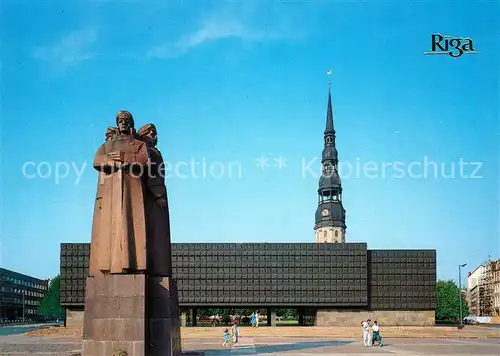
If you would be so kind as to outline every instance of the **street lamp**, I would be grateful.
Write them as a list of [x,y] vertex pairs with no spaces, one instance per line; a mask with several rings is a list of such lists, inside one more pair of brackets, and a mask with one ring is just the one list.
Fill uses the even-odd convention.
[[458,267],[459,279],[459,305],[460,325],[464,324],[463,323],[462,310],[462,297],[461,278],[461,268],[465,267],[468,264],[466,263],[462,264],[461,263]]

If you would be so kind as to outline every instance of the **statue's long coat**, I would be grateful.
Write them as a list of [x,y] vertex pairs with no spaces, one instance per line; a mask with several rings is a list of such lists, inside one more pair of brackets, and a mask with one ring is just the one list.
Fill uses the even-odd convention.
[[139,172],[132,173],[127,170],[112,170],[113,163],[108,159],[107,154],[116,151],[125,152],[125,163],[134,163],[143,167],[147,167],[149,160],[148,148],[144,142],[137,139],[132,135],[122,135],[108,141],[101,146],[94,157],[94,168],[99,171],[99,180],[95,205],[89,267],[89,276],[96,276],[103,272],[110,273],[122,273],[128,271],[143,271],[147,270],[146,229],[146,219],[144,199],[144,180]]
[[[148,237],[147,247],[148,251],[148,273],[160,276],[172,276],[171,245],[169,215],[167,195],[165,183],[164,161],[160,152],[156,147],[149,145],[149,151],[151,163],[150,174],[148,174],[146,184],[147,191],[145,194],[145,200]],[[165,210],[162,210],[157,202],[158,198],[164,198],[167,202]]]

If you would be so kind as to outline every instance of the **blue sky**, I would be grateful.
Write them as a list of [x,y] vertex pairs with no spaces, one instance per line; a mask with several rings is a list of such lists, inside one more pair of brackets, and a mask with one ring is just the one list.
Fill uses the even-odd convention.
[[[2,168],[1,266],[42,278],[58,274],[60,242],[89,242],[97,177],[90,164],[117,109],[131,110],[138,126],[152,121],[158,126],[161,151],[172,167],[181,167],[168,180],[173,242],[314,242],[313,230],[319,162],[313,160],[321,154],[327,99],[327,70],[332,69],[332,97],[340,162],[355,170],[342,172],[349,242],[367,242],[371,249],[437,248],[439,278],[456,278],[458,263],[468,262],[468,271],[489,257],[499,258],[499,180],[498,3],[476,1],[463,6],[451,1],[416,2],[410,1],[318,2],[290,3],[247,1],[236,4],[219,1],[150,2],[128,1],[8,1],[3,2],[2,47]],[[448,56],[425,56],[434,32],[460,37],[471,37],[480,54],[452,58]],[[199,164],[192,174],[184,162],[205,161],[208,168],[224,168],[221,178],[208,174],[204,178]],[[263,169],[256,167],[256,158],[267,157],[269,166]],[[280,155],[287,162],[280,170],[273,165]],[[460,175],[459,161],[470,162]],[[312,161],[315,175],[305,168]],[[396,174],[395,163],[406,170]],[[60,172],[58,181],[54,172],[58,164]],[[442,177],[441,164],[449,178]],[[429,169],[423,177],[425,161]],[[66,176],[63,167],[72,168]],[[438,166],[437,176],[431,162]]]

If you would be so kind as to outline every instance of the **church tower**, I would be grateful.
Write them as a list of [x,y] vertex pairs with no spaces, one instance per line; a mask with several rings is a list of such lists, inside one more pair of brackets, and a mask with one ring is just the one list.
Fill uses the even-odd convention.
[[319,181],[318,196],[318,206],[315,215],[315,225],[314,229],[317,243],[344,243],[346,227],[345,220],[345,210],[342,204],[342,189],[341,182],[338,170],[338,153],[335,142],[335,132],[333,122],[333,117],[331,100],[330,83],[329,83],[327,112],[326,119],[326,127],[324,133],[324,148],[322,154],[322,174]]

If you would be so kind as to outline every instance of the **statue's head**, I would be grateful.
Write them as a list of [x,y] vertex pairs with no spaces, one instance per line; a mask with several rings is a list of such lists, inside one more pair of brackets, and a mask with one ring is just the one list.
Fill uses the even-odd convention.
[[118,129],[115,127],[108,127],[106,131],[105,138],[106,142],[107,141],[114,138],[114,136],[116,136],[118,132]]
[[147,141],[153,145],[154,146],[156,146],[158,138],[157,132],[156,128],[154,124],[150,123],[143,126],[138,130],[137,134],[143,139]]
[[116,123],[120,134],[133,134],[134,132],[134,121],[133,117],[131,113],[127,111],[119,111],[116,116]]

